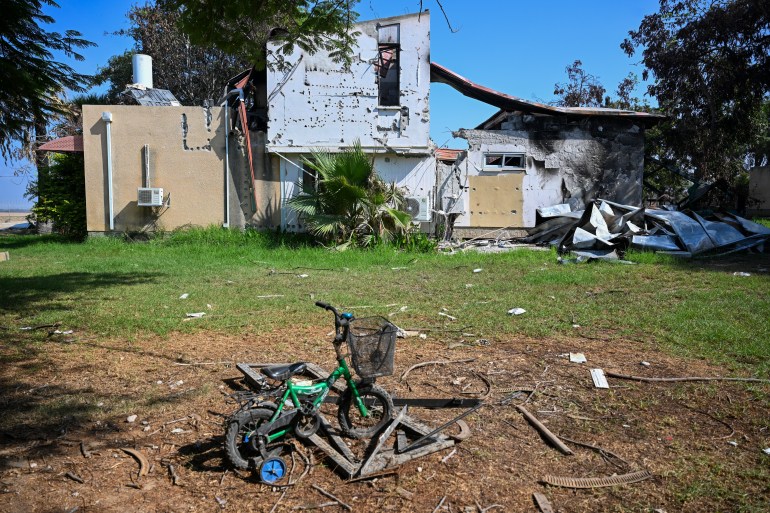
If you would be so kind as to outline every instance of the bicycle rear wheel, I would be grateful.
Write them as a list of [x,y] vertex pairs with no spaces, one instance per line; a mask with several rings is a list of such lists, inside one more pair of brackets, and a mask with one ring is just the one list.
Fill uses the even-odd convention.
[[[267,408],[254,408],[240,412],[231,418],[228,422],[225,434],[225,451],[229,462],[235,467],[242,470],[259,469],[263,461],[256,444],[257,440],[251,436],[259,427],[268,422],[275,412]],[[280,447],[268,449],[268,456],[278,456],[281,451]]]

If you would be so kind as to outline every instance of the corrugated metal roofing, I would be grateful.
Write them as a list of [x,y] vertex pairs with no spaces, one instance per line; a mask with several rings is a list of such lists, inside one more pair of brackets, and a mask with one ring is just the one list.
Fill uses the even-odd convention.
[[61,153],[83,153],[83,138],[80,134],[75,136],[67,136],[49,141],[45,143],[38,148],[38,151],[45,151]]
[[464,95],[494,106],[506,111],[519,111],[555,115],[622,117],[626,117],[656,122],[666,117],[656,114],[616,109],[580,107],[559,107],[526,100],[490,89],[477,84],[434,62],[431,62],[431,82],[442,83],[449,85]]

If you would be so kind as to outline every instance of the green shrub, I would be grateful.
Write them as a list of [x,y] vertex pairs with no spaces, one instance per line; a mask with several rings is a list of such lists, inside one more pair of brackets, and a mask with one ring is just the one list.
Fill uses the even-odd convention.
[[82,154],[55,154],[51,157],[48,165],[39,167],[37,180],[31,182],[25,194],[29,199],[38,198],[32,209],[32,216],[39,222],[52,222],[54,230],[68,239],[83,240],[87,234],[84,165],[84,159]]

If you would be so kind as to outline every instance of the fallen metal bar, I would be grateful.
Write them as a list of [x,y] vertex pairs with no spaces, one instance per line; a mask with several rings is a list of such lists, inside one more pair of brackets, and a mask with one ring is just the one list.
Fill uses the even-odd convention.
[[432,409],[441,408],[466,408],[479,406],[483,402],[479,399],[465,398],[434,399],[432,398],[395,398],[394,396],[393,401],[394,406],[406,406]]
[[451,425],[462,419],[481,408],[485,403],[481,403],[476,406],[466,411],[430,432],[424,435],[402,449],[400,452],[406,452],[419,444],[424,440],[432,436],[437,434],[445,429]]

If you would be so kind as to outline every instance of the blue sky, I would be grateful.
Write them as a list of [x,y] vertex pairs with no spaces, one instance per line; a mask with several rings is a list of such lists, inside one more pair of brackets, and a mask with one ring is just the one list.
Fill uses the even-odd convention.
[[[532,100],[552,101],[554,84],[566,80],[565,67],[577,59],[582,60],[584,69],[597,77],[612,93],[620,80],[630,72],[641,74],[638,58],[630,59],[618,48],[628,31],[637,27],[643,16],[657,11],[658,0],[546,0],[534,1],[512,0],[442,0],[455,33],[451,32],[435,0],[423,0],[423,6],[431,10],[431,59],[475,82],[506,93]],[[77,30],[99,46],[83,50],[85,61],[68,63],[79,72],[92,74],[113,55],[121,53],[132,45],[131,39],[110,34],[128,26],[125,14],[136,0],[59,0],[60,8],[47,7],[43,10],[57,21],[46,29],[52,31]],[[495,112],[495,108],[465,97],[444,84],[433,84],[431,88],[431,136],[438,145],[458,146],[459,142],[451,140],[451,131],[475,126]],[[16,166],[0,162],[0,209],[27,207],[29,202],[22,197],[27,183],[24,177],[11,177]],[[362,0],[357,7],[362,20],[417,12],[420,0]]]

